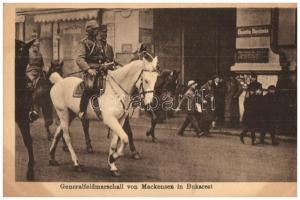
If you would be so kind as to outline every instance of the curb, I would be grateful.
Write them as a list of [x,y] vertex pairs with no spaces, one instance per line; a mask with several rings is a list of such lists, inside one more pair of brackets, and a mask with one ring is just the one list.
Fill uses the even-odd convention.
[[[210,130],[210,133],[215,134],[235,136],[239,136],[242,131],[242,129],[238,129],[220,128],[214,128]],[[156,129],[169,130],[178,130],[178,127],[176,127],[172,124],[167,126],[163,126],[166,124],[158,124],[156,127]],[[290,141],[294,142],[298,141],[296,137],[280,135],[277,135],[277,138],[280,140]],[[147,127],[147,129],[150,125],[145,125],[145,123],[142,124],[140,121],[140,123],[135,120],[132,120],[130,124],[133,126],[140,127]],[[270,135],[268,134],[267,133],[265,139],[271,139]],[[190,128],[187,128],[186,131],[191,132],[194,130]],[[244,136],[247,137],[251,137],[249,136]],[[150,124],[150,122],[148,123]]]

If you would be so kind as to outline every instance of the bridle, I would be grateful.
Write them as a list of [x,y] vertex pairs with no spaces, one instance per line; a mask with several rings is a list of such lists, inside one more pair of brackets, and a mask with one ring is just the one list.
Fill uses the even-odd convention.
[[[140,79],[140,86],[138,88],[140,97],[141,95],[143,99],[144,98],[146,94],[150,93],[154,93],[154,90],[149,90],[145,91],[143,84],[143,76],[142,76],[144,72],[156,73],[160,73],[159,72],[158,70],[150,70],[142,69],[137,79],[134,83],[135,87],[137,83]],[[114,79],[114,77],[109,74],[108,73],[109,78],[111,78],[124,93],[128,96],[132,95],[127,91]],[[115,89],[114,88],[111,84],[109,79],[107,79],[108,82],[111,87],[116,95],[119,96]],[[145,67],[145,64],[143,60],[143,64]]]

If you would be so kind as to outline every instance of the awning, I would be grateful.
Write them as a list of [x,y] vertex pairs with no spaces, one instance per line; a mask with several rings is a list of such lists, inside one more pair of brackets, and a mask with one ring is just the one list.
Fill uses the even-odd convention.
[[80,10],[68,12],[63,11],[55,13],[52,13],[38,14],[34,16],[34,21],[37,23],[44,23],[64,21],[83,20],[96,19],[98,15],[98,9],[94,9],[96,10]]

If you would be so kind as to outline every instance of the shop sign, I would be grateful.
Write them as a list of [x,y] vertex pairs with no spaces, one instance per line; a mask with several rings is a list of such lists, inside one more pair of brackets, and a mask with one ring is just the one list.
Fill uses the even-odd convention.
[[262,25],[260,26],[251,26],[241,27],[237,27],[237,37],[257,37],[270,36],[270,26],[268,25]]
[[251,49],[237,49],[236,52],[236,62],[239,63],[268,63],[269,61],[269,49],[267,48],[253,48]]

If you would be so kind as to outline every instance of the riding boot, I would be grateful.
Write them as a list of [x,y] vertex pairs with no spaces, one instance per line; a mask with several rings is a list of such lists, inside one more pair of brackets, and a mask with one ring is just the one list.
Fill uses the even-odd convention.
[[84,90],[81,98],[80,105],[79,117],[82,119],[84,119],[86,110],[89,102],[89,99],[92,95],[92,90]]

